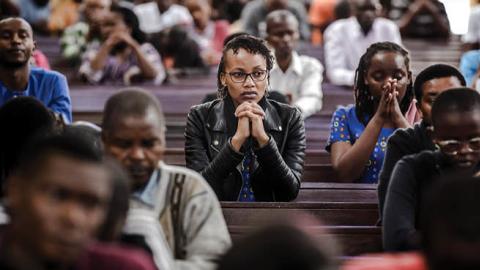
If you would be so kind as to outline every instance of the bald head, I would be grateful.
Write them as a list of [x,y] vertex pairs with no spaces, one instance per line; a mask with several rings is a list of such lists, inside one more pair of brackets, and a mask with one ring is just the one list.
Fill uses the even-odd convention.
[[128,88],[110,97],[105,106],[102,124],[104,132],[112,132],[116,126],[126,118],[130,118],[145,117],[147,114],[151,117],[155,117],[157,121],[164,130],[165,128],[165,121],[161,106],[158,100],[151,93],[139,88]]
[[0,20],[0,30],[2,29],[11,28],[13,24],[14,25],[19,25],[29,33],[32,38],[33,38],[33,31],[31,26],[27,21],[20,17],[12,17],[8,18]]
[[297,19],[294,14],[287,10],[281,9],[283,10],[277,10],[269,13],[266,18],[267,27],[267,31],[268,33],[269,25],[271,27],[276,24],[287,24],[291,25],[296,29],[298,29],[299,25],[299,23]]

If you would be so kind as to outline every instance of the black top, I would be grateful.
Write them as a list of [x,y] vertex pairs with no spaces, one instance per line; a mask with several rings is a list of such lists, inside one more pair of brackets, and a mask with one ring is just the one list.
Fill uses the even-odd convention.
[[387,144],[387,148],[382,169],[379,176],[378,193],[380,217],[380,221],[382,218],[382,214],[384,206],[386,193],[391,177],[392,172],[394,167],[401,158],[405,156],[420,153],[421,151],[428,150],[434,151],[436,148],[434,144],[427,133],[427,126],[423,121],[419,124],[417,124],[412,128],[402,129],[398,129],[395,133],[390,136]]
[[[234,104],[229,96],[221,100],[217,100],[192,107],[187,119],[187,124],[185,132],[185,146],[186,166],[200,173],[207,181],[213,189],[220,200],[225,201],[237,201],[242,184],[242,179],[239,167],[244,157],[243,153],[235,152],[229,141],[236,131],[237,121],[234,115]],[[304,122],[300,111],[294,107],[264,98],[258,103],[265,110],[265,118],[263,122],[265,130],[270,137],[268,144],[261,148],[254,147],[255,156],[251,178],[252,187],[256,201],[290,201],[296,198],[300,187],[300,181],[302,177],[306,143]]]
[[[426,197],[434,184],[440,179],[452,172],[461,173],[453,170],[445,155],[438,151],[433,152],[427,150],[415,155],[407,156],[401,159],[395,167],[393,171],[390,184],[388,188],[385,204],[383,224],[383,242],[385,250],[392,251],[418,249],[419,245],[418,232],[422,230],[421,225],[421,218],[428,209],[425,209]],[[478,171],[478,164],[477,167],[471,173]]]

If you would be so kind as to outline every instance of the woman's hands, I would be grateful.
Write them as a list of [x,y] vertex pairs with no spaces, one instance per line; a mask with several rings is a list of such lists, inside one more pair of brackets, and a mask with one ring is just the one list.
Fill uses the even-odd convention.
[[383,126],[386,122],[390,122],[397,128],[410,126],[403,114],[400,107],[399,97],[399,93],[397,89],[397,79],[389,79],[383,87],[382,95],[381,95],[377,110],[373,118],[377,122]]
[[130,33],[121,31],[116,31],[109,35],[109,36],[105,42],[106,45],[111,48],[120,43],[123,42],[129,46],[129,47],[133,47],[138,46],[138,43],[131,37]]
[[251,136],[257,141],[259,147],[263,147],[268,143],[269,137],[265,131],[263,124],[263,120],[265,117],[265,113],[261,107],[257,103],[249,101],[245,101],[236,108],[235,115],[238,119],[237,130],[233,137],[231,142],[233,147],[236,151],[239,151],[244,142]]

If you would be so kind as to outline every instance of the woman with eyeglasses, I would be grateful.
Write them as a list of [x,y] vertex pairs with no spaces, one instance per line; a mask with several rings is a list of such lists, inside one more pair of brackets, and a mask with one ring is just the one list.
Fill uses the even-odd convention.
[[225,45],[217,73],[218,99],[213,101],[192,107],[187,120],[185,150],[187,167],[196,170],[208,181],[220,200],[227,201],[290,201],[296,198],[300,187],[300,181],[302,176],[305,151],[305,130],[301,112],[296,108],[273,101],[268,99],[269,72],[273,65],[272,55],[262,40],[249,35],[244,35],[233,39]]
[[439,179],[447,174],[460,175],[477,175],[480,170],[480,94],[469,88],[455,88],[441,93],[436,99],[432,108],[433,140],[438,149],[434,151],[424,151],[418,154],[404,157],[395,165],[387,192],[383,216],[383,238],[384,248],[389,251],[408,250],[418,248],[419,235],[422,230],[422,218],[429,209],[424,208],[426,194]]

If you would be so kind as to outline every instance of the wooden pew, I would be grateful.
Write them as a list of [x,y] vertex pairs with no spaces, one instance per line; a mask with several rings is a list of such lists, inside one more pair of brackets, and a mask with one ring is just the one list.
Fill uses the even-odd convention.
[[222,210],[227,224],[232,225],[243,225],[251,226],[268,223],[273,220],[279,220],[287,218],[294,220],[306,214],[310,215],[323,221],[325,225],[374,226],[378,218],[378,207],[377,203],[360,202],[312,202],[305,203],[289,202],[256,202],[252,203],[232,202],[221,202]]
[[[339,242],[341,253],[344,256],[350,256],[359,255],[363,253],[368,253],[379,252],[382,250],[381,237],[381,228],[374,226],[312,226],[303,228],[308,232],[316,237],[320,242],[328,235],[333,237]],[[252,232],[259,227],[253,226],[229,225],[228,228],[234,244],[240,239],[248,234]]]
[[354,202],[377,203],[378,201],[376,184],[340,183],[316,182],[302,182],[300,190],[295,202]]

